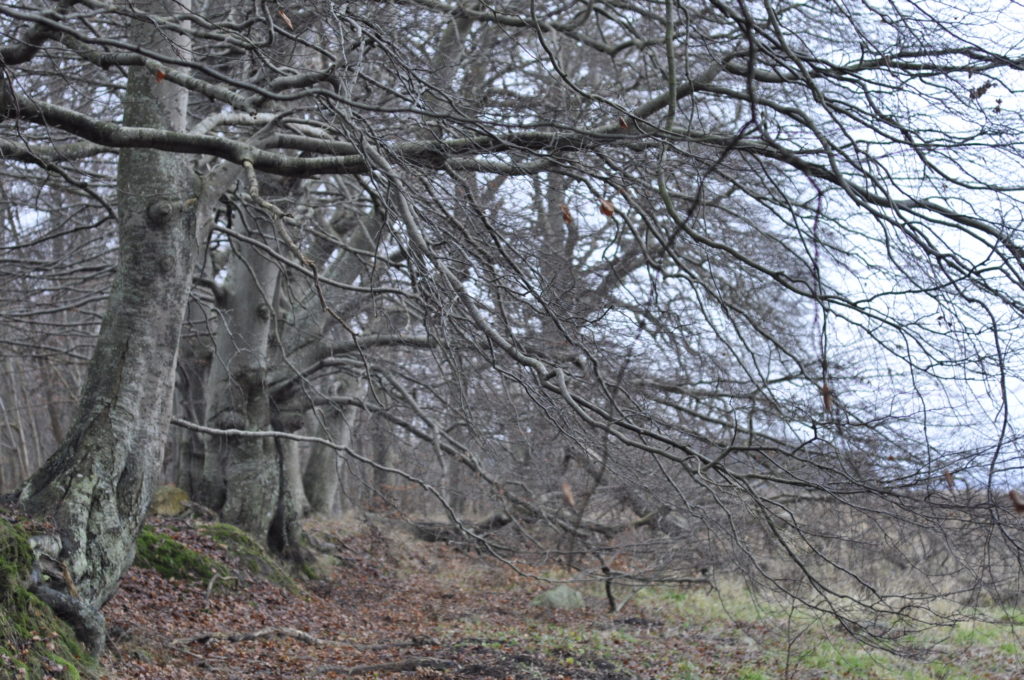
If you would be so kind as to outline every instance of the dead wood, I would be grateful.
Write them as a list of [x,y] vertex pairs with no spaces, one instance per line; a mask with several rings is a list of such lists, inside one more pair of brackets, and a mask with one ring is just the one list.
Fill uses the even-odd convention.
[[456,662],[430,657],[416,657],[397,661],[375,664],[359,665],[350,667],[326,666],[316,669],[316,673],[335,673],[345,675],[360,675],[377,672],[414,672],[420,669],[443,670],[451,669],[457,666]]

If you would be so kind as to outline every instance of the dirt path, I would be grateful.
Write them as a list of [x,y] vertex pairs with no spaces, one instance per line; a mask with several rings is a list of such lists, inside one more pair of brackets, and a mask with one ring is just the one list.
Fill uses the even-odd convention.
[[[543,585],[440,545],[404,543],[371,531],[335,540],[335,566],[327,577],[306,583],[298,594],[258,578],[220,579],[220,583],[197,580],[166,579],[154,571],[133,566],[104,610],[110,630],[110,652],[104,663],[111,679],[153,679],[338,678],[344,677],[407,678],[576,678],[582,680],[624,680],[632,676],[602,658],[584,659],[558,654],[557,641],[540,650],[516,643],[524,623],[535,630],[566,626],[594,627],[607,618],[595,612],[557,613],[538,611],[526,604]],[[163,521],[156,529],[217,560],[225,558],[223,549],[186,522]]]
[[292,590],[246,574],[218,542],[186,522],[164,520],[156,530],[229,567],[231,573],[212,579],[166,579],[153,570],[133,567],[105,609],[110,631],[109,653],[103,663],[112,680],[236,680],[287,678],[447,678],[457,680],[694,680],[698,678],[790,679],[931,677],[1008,679],[1019,677],[1014,652],[969,645],[965,651],[937,656],[926,648],[917,660],[892,661],[858,647],[831,625],[820,625],[816,632],[787,637],[784,621],[755,610],[733,618],[721,611],[716,593],[667,592],[610,615],[596,585],[582,611],[550,611],[528,604],[547,584],[443,545],[423,543],[365,528],[326,526],[312,528],[322,545],[330,547],[333,563],[324,576]]

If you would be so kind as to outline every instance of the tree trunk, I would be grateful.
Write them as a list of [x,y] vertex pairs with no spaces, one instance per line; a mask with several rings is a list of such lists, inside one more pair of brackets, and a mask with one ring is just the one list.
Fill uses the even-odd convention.
[[[119,266],[100,333],[74,420],[59,448],[24,486],[20,499],[29,513],[53,516],[59,555],[75,583],[68,590],[86,610],[96,610],[115,592],[120,577],[134,559],[135,537],[151,501],[154,479],[161,463],[169,417],[179,334],[190,285],[197,246],[195,230],[195,176],[185,156],[144,149],[121,150],[117,177],[119,252]],[[130,67],[124,104],[125,126],[182,129],[187,93],[141,67]],[[167,52],[173,47],[154,24],[135,24],[133,42]],[[145,2],[150,14],[187,11],[187,3]],[[87,641],[94,650],[102,648],[102,636]]]
[[[183,336],[177,367],[177,390],[175,402],[182,417],[192,422],[204,422],[206,393],[212,350],[204,335],[198,335],[193,337]],[[171,476],[175,483],[192,498],[199,500],[203,474],[206,438],[193,430],[182,429],[171,434],[175,437],[174,445],[167,448],[176,456]],[[185,329],[197,327],[205,321],[205,316],[199,305],[194,302],[189,302]],[[169,466],[165,464],[165,475]]]
[[[226,304],[221,311],[221,321],[217,331],[207,394],[206,423],[216,428],[257,431],[270,429],[271,415],[266,382],[270,335],[274,319],[273,300],[279,269],[251,243],[236,243],[225,288]],[[280,474],[277,451],[273,439],[224,435],[212,437],[206,455],[200,501],[220,512],[222,519],[243,529],[264,542],[277,510]],[[273,224],[254,213],[250,222],[250,238],[259,239],[273,247]]]
[[[291,507],[290,512],[301,518],[309,514],[311,506],[304,489],[302,467],[302,454],[296,440],[279,440],[278,445],[278,451],[281,458],[282,480],[282,499],[287,498],[287,502]],[[283,441],[287,445],[281,446]]]
[[291,562],[297,564],[308,563],[310,556],[306,548],[300,521],[305,509],[305,499],[298,462],[298,449],[296,441],[282,438],[273,441],[278,458],[279,480],[279,489],[276,513],[268,532],[267,543],[272,550]]
[[[344,454],[333,448],[320,445],[314,447],[304,475],[305,491],[311,507],[311,512],[324,515],[331,515],[336,513],[341,470],[340,459]],[[356,406],[346,406],[337,411],[329,411],[323,414],[324,422],[322,428],[324,436],[328,437],[340,447],[349,447],[352,441],[355,423],[359,410]],[[346,398],[358,399],[365,395],[368,386],[364,380],[344,382],[339,390],[339,395]]]
[[[310,513],[328,516],[335,513],[337,508],[337,497],[340,485],[340,467],[338,463],[338,452],[331,448],[321,444],[314,444],[311,448],[310,455],[303,473],[303,484],[305,493],[310,505]],[[319,409],[308,414],[306,419],[308,430],[319,437],[330,439],[334,437],[333,414],[323,413]]]

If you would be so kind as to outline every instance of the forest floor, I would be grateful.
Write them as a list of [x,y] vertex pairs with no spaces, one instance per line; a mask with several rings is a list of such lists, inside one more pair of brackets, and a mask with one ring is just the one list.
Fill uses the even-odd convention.
[[779,678],[1007,679],[1024,677],[1023,645],[1012,625],[982,624],[946,632],[940,642],[923,643],[915,658],[902,658],[862,646],[831,625],[782,610],[755,606],[736,594],[701,589],[651,591],[631,600],[622,611],[610,613],[599,588],[584,588],[588,607],[577,610],[552,610],[529,604],[532,598],[551,584],[446,545],[419,542],[372,528],[322,524],[310,529],[322,545],[331,545],[332,565],[321,577],[291,588],[248,574],[219,542],[188,521],[159,519],[153,529],[230,568],[211,579],[168,579],[151,569],[132,567],[104,611],[110,631],[109,650],[103,660],[104,676],[114,680],[179,679],[248,680],[258,678],[357,678],[542,680],[687,680],[701,678],[756,680]]

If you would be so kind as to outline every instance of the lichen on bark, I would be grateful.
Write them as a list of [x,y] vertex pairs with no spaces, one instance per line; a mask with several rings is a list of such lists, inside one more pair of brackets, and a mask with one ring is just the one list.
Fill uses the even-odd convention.
[[[134,559],[136,535],[144,520],[162,458],[170,416],[179,335],[190,290],[198,242],[196,210],[200,188],[191,159],[177,153],[129,147],[120,151],[117,176],[118,266],[104,319],[71,427],[53,456],[28,480],[19,497],[28,513],[51,518],[60,541],[60,554],[53,556],[69,571],[68,588],[39,589],[38,593],[79,631],[103,628],[99,608],[114,594],[120,577]],[[169,81],[156,80],[144,66],[130,66],[122,99],[125,127],[181,130],[184,125],[189,94]],[[130,40],[168,54],[183,47],[148,19],[127,23]],[[189,10],[188,0],[141,0],[134,7],[144,16],[170,15]],[[89,637],[101,647],[102,635]]]

